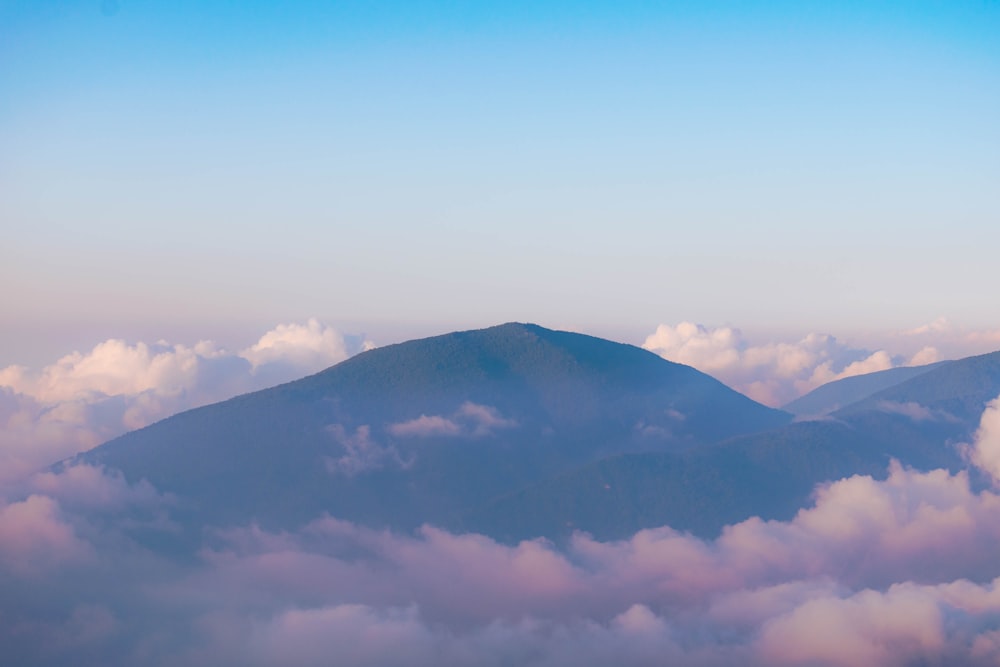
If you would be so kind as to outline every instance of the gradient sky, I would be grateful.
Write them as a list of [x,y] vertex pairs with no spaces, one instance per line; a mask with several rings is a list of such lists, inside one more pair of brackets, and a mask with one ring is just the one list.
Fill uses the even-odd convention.
[[317,316],[350,329],[418,334],[519,319],[597,333],[628,332],[640,339],[660,322],[692,321],[779,330],[913,327],[943,316],[967,326],[998,326],[996,257],[1000,233],[1000,1],[942,2],[266,2],[0,0],[0,311],[3,349],[31,354],[58,337],[61,352],[74,334],[82,346],[112,336],[216,336],[225,330]]

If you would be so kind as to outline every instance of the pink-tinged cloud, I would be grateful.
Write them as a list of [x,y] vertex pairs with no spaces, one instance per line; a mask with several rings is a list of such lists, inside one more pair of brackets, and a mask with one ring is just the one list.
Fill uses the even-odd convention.
[[773,342],[754,344],[747,340],[739,329],[728,327],[711,328],[689,322],[683,322],[675,326],[662,324],[644,340],[642,347],[672,361],[690,365],[717,378],[754,399],[769,405],[780,406],[825,383],[844,378],[888,369],[896,366],[924,364],[939,360],[937,351],[930,347],[923,348],[913,355],[892,355],[885,350],[857,349],[842,343],[831,335],[812,333],[795,342]]
[[[815,505],[788,522],[749,520],[727,528],[717,540],[707,542],[665,527],[641,531],[628,540],[604,543],[579,534],[565,550],[539,539],[509,546],[478,535],[456,535],[428,526],[412,537],[362,528],[329,518],[318,520],[296,535],[269,536],[259,530],[230,532],[227,548],[211,552],[212,580],[228,581],[229,591],[259,587],[285,589],[302,604],[332,597],[339,603],[404,606],[415,603],[428,618],[456,622],[487,622],[491,619],[563,618],[577,614],[606,619],[636,604],[675,612],[717,604],[721,596],[740,594],[758,606],[745,592],[801,581],[832,581],[851,590],[861,587],[883,588],[899,581],[946,582],[965,577],[984,582],[996,576],[1000,545],[1000,498],[989,492],[973,493],[965,475],[936,471],[923,474],[894,465],[885,482],[859,475],[821,488]],[[785,605],[802,602],[790,590],[766,604],[775,613]],[[364,553],[364,559],[337,557],[336,553]],[[206,582],[195,582],[193,588],[203,590]]]
[[[879,401],[876,407],[883,412],[905,416],[916,422],[929,421],[936,421],[940,416],[928,408],[917,403],[913,402]],[[943,418],[947,418],[947,415],[939,415]]]
[[[455,534],[428,526],[409,536],[368,528],[324,516],[292,532],[271,532],[255,526],[217,531],[197,563],[182,568],[129,564],[137,556],[117,537],[92,549],[115,566],[105,574],[91,563],[91,577],[108,576],[109,600],[90,599],[108,610],[103,620],[118,618],[121,590],[143,591],[126,597],[131,616],[147,614],[149,619],[188,617],[191,625],[154,654],[167,664],[438,665],[750,665],[958,664],[986,665],[997,656],[1000,551],[999,502],[993,492],[972,492],[966,475],[937,471],[922,473],[894,465],[885,481],[858,475],[820,488],[814,505],[787,522],[751,520],[729,527],[716,539],[708,542],[664,527],[640,532],[626,540],[603,542],[579,534],[564,548],[539,539],[506,546],[481,535]],[[60,484],[42,478],[66,498],[91,483],[94,471],[77,471]],[[36,511],[30,514],[44,525],[54,514]],[[117,637],[128,629],[106,621]]]
[[759,650],[760,655],[774,665],[828,665],[832,667],[853,667],[863,665],[877,665],[887,667],[908,665],[940,657],[947,643],[941,601],[923,587],[896,585],[884,593],[866,590],[846,598],[824,597],[810,600],[791,611],[767,622],[762,629]]
[[160,494],[146,479],[130,485],[119,471],[83,464],[78,464],[55,472],[51,471],[35,474],[29,481],[29,487],[35,492],[55,499],[78,510],[118,510],[131,506],[142,506],[147,507],[158,504],[174,502],[171,497]]
[[[893,462],[884,481],[860,474],[819,487],[812,504],[787,521],[749,520],[727,527],[717,539],[705,540],[665,527],[640,531],[627,539],[604,542],[579,533],[565,546],[539,539],[507,544],[476,534],[456,534],[429,525],[407,534],[367,528],[324,515],[296,529],[269,530],[256,525],[208,529],[196,556],[176,561],[158,556],[132,538],[136,512],[148,506],[172,506],[145,484],[127,484],[116,474],[88,467],[38,475],[0,508],[0,653],[18,664],[311,665],[382,665],[672,666],[927,665],[996,666],[1000,653],[1000,495],[971,487],[968,472],[915,471]],[[972,451],[991,452],[997,401],[985,411]],[[363,461],[367,446],[383,451],[365,428],[337,433]],[[970,459],[990,471],[991,458]]]
[[499,430],[514,428],[519,424],[513,419],[504,418],[496,408],[467,401],[461,405],[456,415],[460,419],[471,423],[473,435],[478,436],[490,435]]
[[32,495],[25,499],[0,507],[0,568],[16,575],[34,577],[60,566],[79,563],[92,559],[94,554],[90,545],[78,538],[73,527],[63,519],[58,503],[51,498],[40,495]]
[[450,419],[436,415],[421,415],[414,419],[403,422],[391,424],[387,427],[388,432],[397,437],[444,437],[457,436],[462,433],[462,427]]
[[99,344],[87,353],[74,352],[37,371],[14,365],[0,370],[0,483],[21,479],[41,468],[98,445],[129,430],[140,428],[177,412],[294,379],[323,369],[372,345],[344,335],[312,319],[305,324],[283,324],[264,334],[256,344],[238,353],[227,351],[206,340],[191,346],[163,342],[130,344],[116,338]]
[[394,447],[381,445],[372,438],[370,427],[366,425],[358,426],[353,433],[348,433],[340,423],[327,426],[327,431],[342,450],[341,455],[327,457],[325,461],[327,470],[332,474],[350,477],[366,472],[387,467],[406,468],[413,464],[413,459],[404,459]]
[[989,402],[981,417],[979,427],[975,435],[973,444],[965,451],[972,463],[984,471],[992,478],[994,486],[1000,487],[1000,395],[997,398]]
[[516,427],[518,424],[516,420],[503,417],[499,411],[494,407],[466,401],[453,413],[447,417],[438,415],[421,415],[415,419],[388,425],[387,430],[391,435],[402,438],[453,437],[461,436],[480,437],[492,435],[497,431]]

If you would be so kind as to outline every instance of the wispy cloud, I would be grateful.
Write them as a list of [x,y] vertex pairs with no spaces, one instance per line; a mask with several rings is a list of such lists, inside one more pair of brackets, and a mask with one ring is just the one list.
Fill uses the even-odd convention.
[[366,425],[359,426],[350,434],[341,424],[334,424],[327,427],[327,431],[342,450],[339,456],[330,456],[325,459],[327,470],[332,474],[350,477],[369,471],[382,469],[387,466],[406,468],[413,464],[414,459],[404,459],[395,447],[388,445],[381,445],[372,437],[370,427]]
[[494,434],[496,431],[513,428],[518,425],[516,420],[503,417],[497,408],[466,401],[453,413],[447,416],[435,415],[421,415],[413,419],[388,425],[387,430],[391,435],[402,438],[448,437],[461,436],[482,437]]

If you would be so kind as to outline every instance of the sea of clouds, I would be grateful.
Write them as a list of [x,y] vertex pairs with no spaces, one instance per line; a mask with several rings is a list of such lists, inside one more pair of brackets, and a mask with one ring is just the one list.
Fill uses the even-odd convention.
[[[562,549],[542,539],[506,545],[476,534],[454,534],[429,525],[411,534],[378,531],[323,515],[284,533],[249,525],[210,526],[192,554],[171,556],[151,545],[182,532],[176,513],[180,500],[143,482],[130,484],[114,471],[84,465],[38,471],[37,466],[97,444],[101,439],[176,411],[320,369],[367,345],[314,322],[278,327],[248,349],[230,354],[207,343],[192,347],[106,342],[86,354],[72,354],[37,372],[15,367],[0,371],[4,391],[0,448],[6,478],[0,488],[0,656],[17,665],[618,665],[995,665],[1000,663],[1000,437],[1000,396],[986,407],[974,439],[965,448],[967,461],[994,480],[994,489],[973,490],[967,472],[915,471],[894,463],[884,481],[858,475],[818,487],[813,503],[788,522],[747,519],[707,541],[664,527],[640,531],[624,541],[602,542],[579,533]],[[458,426],[477,423],[460,411],[449,419]],[[416,436],[440,423],[404,425]]]

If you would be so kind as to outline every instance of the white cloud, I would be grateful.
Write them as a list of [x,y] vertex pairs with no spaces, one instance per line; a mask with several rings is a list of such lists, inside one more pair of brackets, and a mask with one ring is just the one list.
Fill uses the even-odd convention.
[[31,495],[23,500],[0,506],[0,570],[6,570],[21,576],[37,576],[51,568],[93,558],[94,554],[90,545],[78,538],[73,527],[64,520],[58,503],[52,498],[42,495]]
[[403,438],[450,437],[461,436],[482,437],[493,435],[496,431],[513,428],[518,425],[516,420],[504,418],[496,408],[467,401],[448,417],[437,415],[421,415],[414,419],[387,425],[387,431],[394,436]]
[[965,451],[971,462],[989,475],[996,486],[1000,487],[1000,395],[988,403],[981,417],[980,424],[972,443]]
[[344,335],[311,319],[305,324],[283,324],[264,334],[256,344],[239,353],[229,352],[206,340],[191,346],[163,342],[130,344],[116,338],[100,343],[87,353],[74,352],[35,372],[19,365],[0,369],[0,482],[13,480],[133,429],[139,428],[175,413],[313,373],[372,346],[370,342]]
[[421,415],[414,419],[398,423],[390,424],[387,428],[388,432],[397,437],[446,437],[457,436],[462,433],[462,427],[456,422],[444,417],[436,415],[431,416]]
[[926,407],[914,402],[905,402],[887,401],[883,400],[878,402],[876,407],[881,411],[905,416],[916,422],[927,421],[933,421],[937,419],[936,415],[933,411]]
[[369,425],[358,426],[353,433],[348,433],[342,425],[334,424],[327,427],[327,431],[342,449],[341,456],[326,458],[326,468],[331,473],[350,477],[369,471],[382,469],[387,466],[406,468],[413,464],[413,460],[404,460],[394,447],[380,445],[372,438]]
[[656,331],[645,339],[642,347],[672,361],[689,365],[711,375],[756,400],[772,406],[780,406],[827,382],[847,377],[883,370],[902,365],[912,365],[937,360],[935,349],[923,348],[910,359],[891,355],[885,350],[856,349],[842,343],[831,335],[812,333],[794,342],[773,342],[754,344],[747,340],[739,329],[728,327],[711,328],[689,322],[683,322],[675,326],[660,324]]
[[456,414],[456,418],[464,421],[471,427],[473,436],[484,436],[493,434],[495,431],[513,428],[518,425],[516,420],[504,418],[496,408],[467,401],[462,404]]
[[[932,362],[940,358],[956,359],[1000,350],[1000,329],[973,329],[956,324],[941,316],[933,321],[910,329],[896,332],[889,332],[879,335],[885,345],[889,345],[905,354],[913,352],[918,347],[929,350],[928,357],[932,352],[938,356]],[[915,353],[920,356],[920,350]]]
[[375,345],[366,339],[347,336],[313,318],[304,324],[281,324],[265,334],[253,345],[240,352],[238,356],[250,362],[255,373],[266,372],[285,381],[297,378],[304,372],[313,372],[321,370],[361,351],[372,349]]

